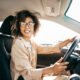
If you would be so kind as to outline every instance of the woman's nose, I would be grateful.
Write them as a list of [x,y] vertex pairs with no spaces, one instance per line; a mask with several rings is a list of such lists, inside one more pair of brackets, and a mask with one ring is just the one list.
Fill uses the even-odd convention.
[[27,26],[26,24],[25,28],[29,28],[28,24]]

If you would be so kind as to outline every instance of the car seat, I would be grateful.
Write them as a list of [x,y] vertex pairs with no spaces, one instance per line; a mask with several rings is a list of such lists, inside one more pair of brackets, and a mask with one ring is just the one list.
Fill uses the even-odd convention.
[[[10,54],[13,40],[13,37],[9,35],[4,34],[0,34],[0,80],[13,80],[11,78],[10,65],[10,61],[11,57]],[[21,75],[18,79],[19,80],[24,80]]]
[[11,47],[12,45],[13,37],[8,35],[2,34],[0,34],[0,80],[11,80],[10,66],[10,57]]

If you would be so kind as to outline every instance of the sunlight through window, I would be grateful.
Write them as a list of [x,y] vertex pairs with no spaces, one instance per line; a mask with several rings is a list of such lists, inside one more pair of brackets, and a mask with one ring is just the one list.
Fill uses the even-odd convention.
[[36,35],[35,39],[38,44],[51,44],[55,45],[57,42],[62,41],[68,38],[71,38],[77,35],[79,35],[79,34],[65,27],[54,22],[49,21],[40,19],[40,22],[41,26],[37,34]]

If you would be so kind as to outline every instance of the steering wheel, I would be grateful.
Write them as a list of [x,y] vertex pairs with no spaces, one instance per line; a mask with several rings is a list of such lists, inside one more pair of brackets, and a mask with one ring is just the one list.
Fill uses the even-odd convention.
[[70,56],[74,50],[77,45],[79,41],[78,39],[75,39],[72,44],[71,46],[64,56],[62,62],[63,62],[67,61]]

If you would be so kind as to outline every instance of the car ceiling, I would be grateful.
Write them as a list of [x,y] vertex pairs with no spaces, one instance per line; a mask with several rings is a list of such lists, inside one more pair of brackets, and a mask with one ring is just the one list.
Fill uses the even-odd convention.
[[[0,0],[0,21],[3,21],[5,18],[6,17],[9,15],[15,15],[15,11],[16,13],[17,11],[26,9],[31,11],[35,13],[38,17],[54,21],[71,29],[79,33],[80,33],[80,29],[79,31],[80,27],[80,24],[72,21],[70,23],[69,21],[71,20],[65,19],[64,18],[64,14],[71,0]],[[74,27],[76,26],[77,23],[78,25],[78,27]]]
[[[69,0],[0,0],[0,22],[2,19],[3,21],[5,17],[12,14],[13,16],[14,14],[14,13],[20,10],[27,9],[35,12],[36,14],[37,15],[42,17],[47,16],[55,16],[62,15],[63,14],[68,1]],[[49,11],[51,8],[51,12],[49,14]],[[56,14],[59,13],[58,15]]]

